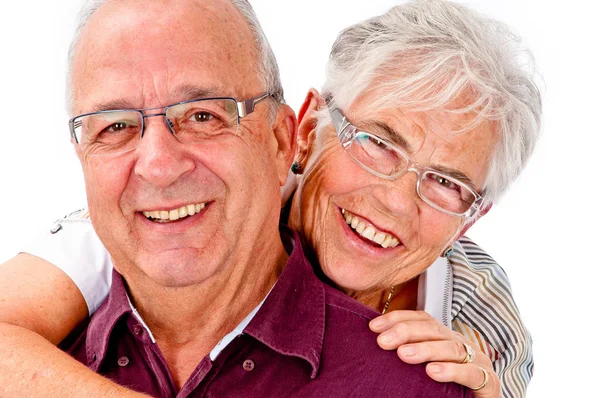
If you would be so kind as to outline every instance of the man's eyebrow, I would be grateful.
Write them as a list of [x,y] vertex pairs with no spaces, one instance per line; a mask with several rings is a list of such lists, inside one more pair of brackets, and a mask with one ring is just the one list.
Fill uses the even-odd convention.
[[387,124],[383,122],[379,121],[371,121],[369,120],[362,123],[361,122],[361,126],[365,126],[365,130],[375,133],[379,132],[383,132],[385,136],[381,138],[386,138],[390,141],[400,146],[410,153],[412,150],[412,146],[408,142],[402,135],[402,134]]
[[92,111],[90,112],[96,112],[112,110],[129,109],[134,109],[134,106],[128,101],[121,99],[116,100],[112,100],[103,102],[96,103],[91,107]]
[[223,97],[227,97],[226,95],[222,95],[224,91],[219,89],[215,87],[202,87],[191,85],[183,85],[175,88],[172,93],[172,97],[178,98],[182,101],[205,98]]
[[[195,99],[205,98],[224,97],[223,91],[216,88],[212,88],[200,87],[192,85],[183,85],[174,89],[171,95],[175,99],[172,103],[182,102]],[[133,109],[139,109],[136,105],[124,99],[118,99],[97,103],[92,106],[90,113],[110,110]],[[170,104],[164,104],[164,106],[171,105]]]
[[450,168],[440,165],[432,165],[428,167],[455,179],[465,184],[475,192],[479,192],[475,187],[474,183],[472,181],[467,175],[460,171],[455,169]]

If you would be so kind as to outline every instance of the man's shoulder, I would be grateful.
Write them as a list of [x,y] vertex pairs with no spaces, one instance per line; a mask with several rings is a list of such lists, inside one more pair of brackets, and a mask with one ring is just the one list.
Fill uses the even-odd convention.
[[356,320],[358,322],[367,322],[379,315],[378,313],[371,308],[363,304],[342,292],[324,283],[325,295],[325,303],[328,309],[329,310],[344,313],[349,317]]
[[376,393],[380,396],[395,396],[400,395],[408,397],[469,397],[466,389],[453,383],[439,383],[433,380],[426,374],[424,365],[413,365],[402,362],[394,350],[386,351],[377,346],[377,335],[368,328],[369,321],[377,316],[377,312],[333,288],[325,286],[326,321],[324,341],[321,362],[320,377],[329,378],[328,373],[334,377],[344,373],[342,390],[348,391]]

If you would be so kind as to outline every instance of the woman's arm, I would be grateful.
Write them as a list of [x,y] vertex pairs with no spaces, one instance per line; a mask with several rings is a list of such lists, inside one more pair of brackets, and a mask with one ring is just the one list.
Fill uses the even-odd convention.
[[46,261],[34,256],[22,253],[0,266],[0,321],[5,324],[9,324],[27,329],[41,336],[55,345],[64,339],[73,328],[88,317],[88,309],[86,303],[81,293],[73,281],[60,269]]
[[0,396],[95,396],[102,397],[125,396],[142,396],[121,387],[93,372],[54,346],[68,335],[70,331],[88,316],[88,307],[75,283],[62,271],[53,265],[37,257],[26,254],[20,254],[0,266],[0,371]]
[[60,350],[39,335],[23,328],[6,323],[0,321],[0,355],[2,359],[0,363],[0,396],[6,396],[47,397],[51,396],[62,397],[145,397],[145,395],[128,390],[95,373]]

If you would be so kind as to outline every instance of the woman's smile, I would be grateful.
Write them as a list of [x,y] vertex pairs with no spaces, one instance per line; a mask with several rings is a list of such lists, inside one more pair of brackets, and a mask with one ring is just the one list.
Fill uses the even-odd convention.
[[392,234],[385,232],[365,219],[342,208],[341,212],[346,222],[352,231],[358,236],[375,247],[381,247],[385,249],[390,248],[395,248],[401,243],[399,239]]

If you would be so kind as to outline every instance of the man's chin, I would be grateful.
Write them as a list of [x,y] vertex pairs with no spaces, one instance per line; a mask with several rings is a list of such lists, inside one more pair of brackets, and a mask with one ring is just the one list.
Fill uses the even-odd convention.
[[188,250],[171,250],[158,253],[151,253],[137,257],[129,269],[122,272],[129,284],[134,283],[148,283],[167,288],[181,288],[200,284],[215,274],[218,270],[217,262],[203,256],[199,256],[196,250],[192,251]]

